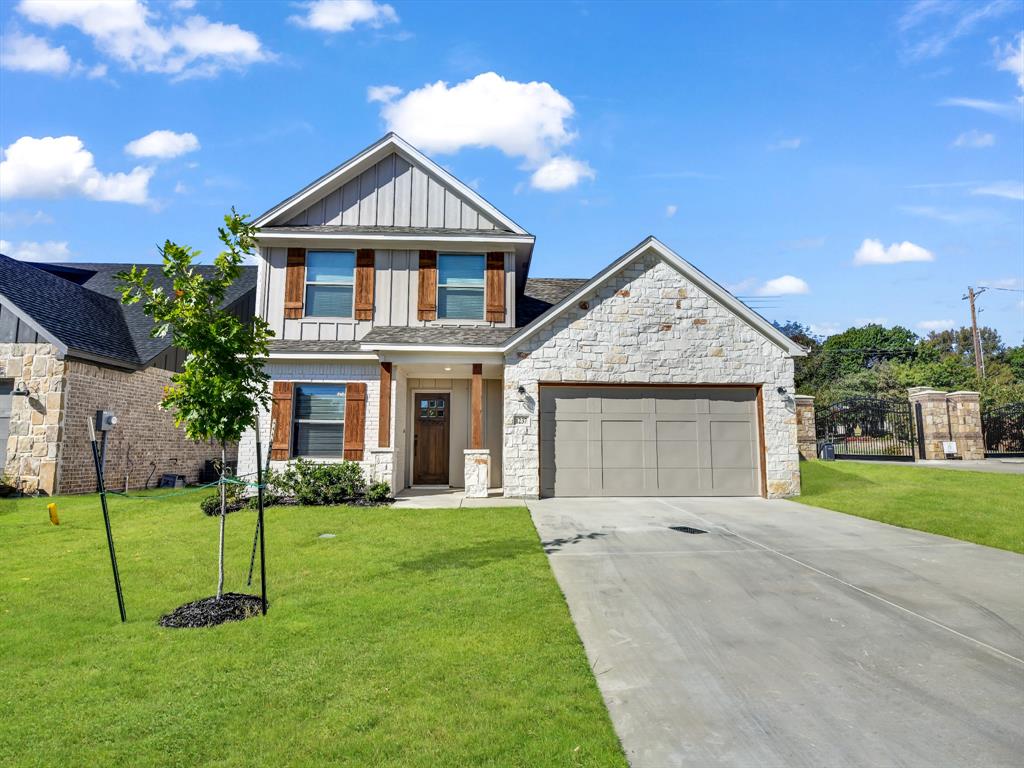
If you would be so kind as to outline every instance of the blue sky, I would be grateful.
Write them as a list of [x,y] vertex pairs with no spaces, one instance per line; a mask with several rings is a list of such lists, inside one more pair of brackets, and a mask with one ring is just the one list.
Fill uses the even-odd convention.
[[824,333],[869,321],[903,324],[919,332],[970,321],[962,296],[968,284],[994,286],[980,299],[981,319],[1016,344],[1024,337],[1024,78],[1021,56],[1024,2],[1008,2],[649,4],[561,3],[374,3],[369,0],[287,3],[22,0],[3,4],[0,67],[0,238],[8,255],[57,260],[150,262],[165,237],[215,253],[215,228],[230,205],[256,215],[394,128],[537,236],[532,275],[587,277],[651,233],[771,318],[799,320]]

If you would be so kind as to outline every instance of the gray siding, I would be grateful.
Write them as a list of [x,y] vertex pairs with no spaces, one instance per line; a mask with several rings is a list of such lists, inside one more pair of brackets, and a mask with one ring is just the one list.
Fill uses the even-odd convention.
[[[424,322],[417,318],[418,288],[418,250],[376,250],[374,321],[357,321],[350,318],[322,318],[284,319],[285,270],[287,253],[286,246],[262,249],[265,261],[270,267],[269,293],[267,305],[267,318],[278,337],[287,340],[331,341],[350,341],[362,339],[374,325],[421,327],[427,325],[443,325],[446,321]],[[479,321],[478,325],[513,326],[515,315],[515,256],[510,252],[505,255],[506,282],[506,323],[501,324]],[[470,321],[447,321],[451,324],[468,325]]]
[[367,226],[428,227],[480,230],[502,229],[493,220],[420,168],[411,164],[396,154],[392,154],[347,183],[319,200],[286,222],[288,226],[332,225]]
[[25,343],[47,343],[47,339],[40,336],[33,327],[22,320],[8,307],[0,302],[0,342]]

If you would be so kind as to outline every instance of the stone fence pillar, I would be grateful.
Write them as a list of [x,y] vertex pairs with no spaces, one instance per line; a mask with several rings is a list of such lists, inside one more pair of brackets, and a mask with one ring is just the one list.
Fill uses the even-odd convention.
[[464,469],[465,479],[465,498],[487,498],[490,475],[490,449],[464,449],[465,463]]
[[957,391],[946,395],[950,439],[956,442],[958,455],[964,460],[984,460],[984,441],[982,431],[980,397],[979,392]]
[[914,416],[914,422],[917,428],[915,443],[919,442],[917,437],[923,434],[923,455],[918,448],[918,459],[932,460],[945,458],[943,442],[951,440],[946,401],[946,393],[926,387],[915,387],[908,390],[908,396]]
[[815,420],[814,397],[806,395],[798,395],[794,397],[796,410],[798,449],[801,458],[809,460],[817,458],[816,424]]

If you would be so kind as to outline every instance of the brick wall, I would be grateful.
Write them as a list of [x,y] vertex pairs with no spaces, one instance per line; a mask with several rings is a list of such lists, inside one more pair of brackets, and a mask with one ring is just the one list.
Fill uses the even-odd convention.
[[[158,407],[165,388],[170,382],[171,372],[154,368],[131,372],[107,368],[75,360],[66,361],[63,437],[58,474],[59,493],[93,492],[96,484],[87,421],[94,419],[96,410],[111,410],[118,418],[118,424],[108,437],[106,471],[108,486],[114,489],[123,489],[128,465],[128,488],[142,488],[149,479],[154,485],[165,472],[184,475],[188,482],[197,482],[207,459],[220,459],[220,447],[214,444],[192,442],[185,437],[184,430],[175,427],[173,414]],[[233,461],[237,453],[235,446],[229,446],[229,460]]]

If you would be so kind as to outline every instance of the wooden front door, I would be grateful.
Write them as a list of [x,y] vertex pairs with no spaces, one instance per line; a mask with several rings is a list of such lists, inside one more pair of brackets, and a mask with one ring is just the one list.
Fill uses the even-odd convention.
[[450,394],[419,393],[414,398],[414,440],[413,483],[424,485],[449,485],[449,446]]

